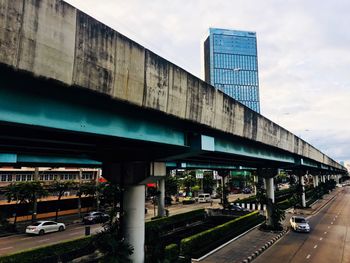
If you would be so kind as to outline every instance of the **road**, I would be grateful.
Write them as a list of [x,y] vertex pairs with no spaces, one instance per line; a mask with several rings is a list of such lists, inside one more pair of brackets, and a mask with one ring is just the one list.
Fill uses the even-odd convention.
[[[51,244],[59,243],[63,241],[81,237],[83,237],[85,233],[85,226],[81,224],[71,225],[67,226],[66,230],[62,232],[55,232],[46,234],[42,236],[33,236],[24,234],[14,235],[6,237],[0,238],[0,256],[2,255],[11,254],[20,251]],[[95,234],[102,229],[101,225],[97,224],[95,225],[91,225],[91,234]]]
[[321,263],[341,263],[350,262],[350,201],[350,187],[345,187],[329,204],[309,219],[311,228],[310,234],[290,232],[282,239],[256,259],[253,263],[288,263],[310,262]]
[[[221,199],[213,199],[212,205],[211,203],[199,203],[189,204],[183,205],[181,201],[183,199],[181,198],[180,197],[180,202],[167,207],[165,208],[169,210],[169,216],[188,212],[194,210],[202,208],[218,208],[223,207],[219,204],[220,200]],[[147,210],[148,208],[148,212],[145,216],[146,221],[152,220],[151,219],[151,218],[157,215],[157,207],[154,207],[154,205],[150,203],[152,202],[147,202],[146,205]],[[228,197],[229,202],[232,202],[237,200],[238,199],[243,199],[248,197],[252,195],[253,194],[230,194]]]

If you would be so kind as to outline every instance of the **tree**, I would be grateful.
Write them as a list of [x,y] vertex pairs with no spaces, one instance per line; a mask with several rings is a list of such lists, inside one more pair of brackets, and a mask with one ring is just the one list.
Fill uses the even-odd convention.
[[208,174],[204,173],[203,182],[203,189],[204,193],[208,193],[212,194],[214,188],[215,182],[213,178],[213,175],[212,174]]
[[178,180],[176,176],[166,176],[165,179],[165,195],[167,196],[176,195],[178,191]]
[[263,209],[263,205],[266,204],[267,204],[267,199],[266,190],[261,186],[263,186],[261,181],[257,181],[259,182],[256,182],[256,190],[257,188],[256,195],[256,199],[257,201],[260,205],[261,209]]
[[[11,184],[6,187],[5,188],[5,194],[7,198],[8,202],[15,201],[17,205],[18,204],[21,204],[26,203],[31,205],[32,207],[32,220],[35,220],[35,216],[36,210],[35,212],[34,206],[38,198],[44,197],[48,195],[48,191],[44,189],[40,182],[36,181],[32,181],[34,182],[27,182],[15,183]],[[14,225],[16,224],[17,218],[17,214],[15,214]]]
[[278,204],[274,203],[273,203],[271,199],[268,199],[267,203],[268,215],[270,215],[270,220],[267,225],[266,222],[264,226],[263,226],[265,229],[276,230],[280,231],[283,230],[283,225],[282,227],[281,221],[285,219],[285,211],[279,208]]
[[68,191],[73,188],[77,186],[76,185],[74,182],[70,181],[61,181],[55,180],[53,184],[51,186],[51,190],[56,194],[58,198],[56,204],[56,214],[55,218],[56,222],[58,218],[59,204],[61,199],[65,192]]
[[77,196],[79,201],[78,200],[79,217],[81,214],[81,198],[83,195],[85,196],[94,198],[97,194],[98,189],[95,183],[93,182],[88,182],[79,185],[76,195]]
[[189,174],[183,178],[182,183],[183,185],[186,190],[186,195],[190,192],[192,187],[196,185],[198,185],[198,181],[193,175]]
[[106,184],[101,184],[100,187],[102,201],[110,206],[109,213],[109,220],[105,223],[103,231],[102,231],[93,237],[93,242],[95,246],[98,250],[104,254],[104,256],[99,262],[131,263],[129,257],[133,252],[133,248],[126,242],[124,238],[124,234],[122,228],[123,215],[122,208],[122,202],[123,190],[117,185],[108,183]]

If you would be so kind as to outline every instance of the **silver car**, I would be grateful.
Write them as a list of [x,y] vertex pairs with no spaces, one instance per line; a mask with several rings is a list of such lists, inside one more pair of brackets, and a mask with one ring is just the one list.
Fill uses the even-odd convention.
[[52,221],[38,221],[26,227],[26,231],[24,231],[28,234],[31,234],[42,235],[47,233],[60,231],[60,232],[65,230],[65,224]]
[[290,220],[291,227],[294,231],[303,232],[310,232],[310,227],[309,223],[304,217],[298,216],[292,216]]

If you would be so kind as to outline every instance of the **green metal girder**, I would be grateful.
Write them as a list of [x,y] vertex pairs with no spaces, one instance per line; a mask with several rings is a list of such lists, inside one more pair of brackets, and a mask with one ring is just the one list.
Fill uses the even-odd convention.
[[180,163],[172,162],[167,162],[166,164],[167,168],[171,168],[176,169],[176,168],[181,169],[199,169],[218,170],[223,169],[227,170],[234,169],[238,169],[238,167],[237,166],[229,165],[214,164],[208,163],[203,163],[183,162],[178,162]]
[[230,141],[225,139],[219,138],[215,138],[215,151],[223,153],[233,154],[247,157],[263,159],[267,160],[295,164],[295,159],[292,154],[282,153],[279,151],[275,151],[268,148],[261,147],[250,145],[246,143],[238,141]]
[[[15,89],[10,90],[0,85],[0,121],[19,124],[32,125],[48,128],[62,129],[63,130],[101,135],[112,136],[129,139],[160,143],[179,146],[185,146],[185,137],[184,133],[169,126],[158,123],[145,120],[145,118],[136,118],[128,117],[127,114],[117,114],[99,107],[99,104],[92,107],[83,104],[79,104],[79,98],[73,103],[68,101],[60,100],[54,97],[40,96],[40,94],[34,94],[27,92],[19,92]],[[70,96],[68,91],[66,96]]]
[[303,158],[301,158],[301,165],[309,167],[318,168],[319,166],[317,162],[307,159]]
[[27,155],[23,154],[0,153],[0,164],[16,165],[17,164],[29,164],[34,166],[42,164],[63,165],[79,165],[80,167],[85,166],[95,166],[97,167],[102,166],[101,162],[85,158],[75,157],[50,156]]

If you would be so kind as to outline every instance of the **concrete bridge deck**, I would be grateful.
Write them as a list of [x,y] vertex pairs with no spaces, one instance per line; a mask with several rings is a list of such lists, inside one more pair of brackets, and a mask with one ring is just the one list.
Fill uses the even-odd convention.
[[[261,115],[244,106],[203,81],[124,36],[61,0],[40,0],[33,1],[13,0],[0,2],[0,63],[9,66],[14,70],[28,72],[35,78],[42,78],[62,83],[61,92],[67,96],[76,94],[74,90],[84,90],[103,95],[116,102],[115,108],[122,102],[133,105],[141,111],[146,110],[147,114],[155,113],[154,118],[158,118],[158,113],[162,113],[174,127],[188,126],[192,123],[198,133],[212,137],[206,142],[207,150],[234,154],[249,153],[249,147],[240,152],[241,145],[228,145],[234,141],[247,141],[252,143],[296,158],[295,163],[311,162],[313,167],[339,170],[345,171],[343,167],[314,147]],[[90,119],[78,120],[87,129],[95,125]],[[1,117],[0,121],[11,122],[11,118]],[[42,127],[55,128],[47,123],[41,123]],[[74,97],[78,104],[83,102],[79,97]],[[38,125],[32,120],[28,124]],[[63,129],[70,129],[66,124]],[[184,136],[188,136],[185,129]],[[24,119],[23,115],[19,118]]]

